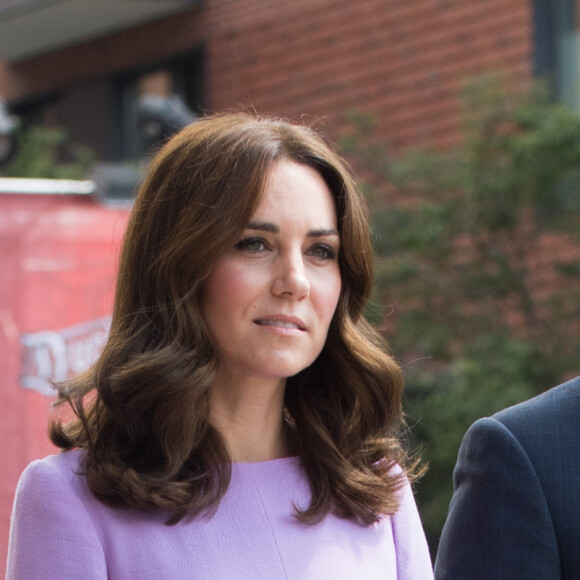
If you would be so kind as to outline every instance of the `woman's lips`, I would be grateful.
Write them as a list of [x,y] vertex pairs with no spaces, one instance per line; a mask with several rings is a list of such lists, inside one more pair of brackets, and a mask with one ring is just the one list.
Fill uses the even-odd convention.
[[253,322],[261,326],[267,326],[291,329],[305,331],[306,327],[305,323],[300,319],[295,317],[279,316],[273,316],[271,317],[266,317],[257,319]]

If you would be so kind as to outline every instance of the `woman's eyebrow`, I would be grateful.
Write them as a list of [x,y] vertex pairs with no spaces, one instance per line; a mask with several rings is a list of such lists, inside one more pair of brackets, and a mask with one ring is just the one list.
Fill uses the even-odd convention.
[[278,226],[272,223],[268,222],[251,222],[247,225],[246,229],[248,229],[268,232],[277,234],[280,231]]
[[[281,231],[277,225],[270,222],[256,222],[251,222],[247,225],[246,229],[261,231],[278,234]],[[334,236],[339,236],[338,230],[331,228],[320,228],[311,230],[307,234],[307,236],[313,238],[319,237]]]
[[337,229],[316,229],[308,232],[306,236],[311,237],[317,238],[315,237],[339,236],[340,235]]

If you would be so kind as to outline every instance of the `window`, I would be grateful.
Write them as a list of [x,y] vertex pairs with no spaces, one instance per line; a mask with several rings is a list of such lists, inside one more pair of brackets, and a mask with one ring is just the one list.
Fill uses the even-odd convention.
[[[23,126],[41,125],[64,130],[68,144],[85,146],[94,153],[97,163],[92,177],[98,185],[98,193],[108,202],[123,201],[131,197],[138,179],[140,162],[146,160],[160,142],[205,110],[204,53],[201,48],[181,56],[146,67],[137,68],[117,75],[85,80],[60,91],[37,97],[33,100],[12,105],[11,112],[19,116]],[[67,162],[67,148],[63,147],[59,154]]]
[[549,80],[552,92],[555,99],[568,104],[580,112],[580,77],[578,69],[578,35],[575,0],[534,0],[534,35],[535,39],[534,62],[534,71],[537,77],[545,77]]
[[143,69],[132,71],[119,77],[116,81],[118,100],[118,136],[116,158],[120,160],[128,160],[139,159],[150,153],[157,143],[191,120],[204,109],[204,60],[202,50],[184,57]]
[[199,114],[205,108],[204,65],[204,51],[200,49],[149,67],[136,69],[114,76],[86,80],[46,95],[42,95],[26,102],[16,103],[11,106],[11,112],[20,117],[23,125],[42,125],[64,129],[70,142],[90,147],[99,161],[112,162],[127,161],[142,158],[152,144],[154,134],[153,127],[149,125],[149,142],[144,144],[143,138],[147,136],[147,127],[143,127],[143,119],[140,113],[144,99],[149,99],[149,103],[166,99],[166,106],[181,104],[186,110]]

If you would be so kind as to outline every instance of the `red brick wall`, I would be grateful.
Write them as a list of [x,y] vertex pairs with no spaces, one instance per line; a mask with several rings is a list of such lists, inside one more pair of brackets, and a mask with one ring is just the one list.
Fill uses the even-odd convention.
[[212,110],[253,108],[259,112],[287,116],[323,119],[335,135],[346,110],[359,109],[374,113],[378,121],[377,133],[397,148],[424,143],[450,145],[458,139],[457,90],[466,79],[497,68],[519,83],[529,78],[532,70],[531,4],[529,0],[333,0],[207,0],[189,12],[25,62],[0,71],[0,93],[12,99],[52,90],[85,79],[159,60],[205,43],[207,49],[208,103]]
[[210,3],[208,16],[211,27],[209,46],[210,101],[216,109],[252,105],[259,111],[298,117],[303,114],[327,118],[332,124],[345,111],[354,108],[369,110],[377,115],[379,133],[385,136],[397,147],[425,142],[450,143],[457,137],[457,90],[465,79],[493,69],[501,69],[518,81],[529,79],[531,72],[532,50],[530,1],[526,0],[446,0],[298,0],[294,2],[249,0],[241,1],[215,0]]

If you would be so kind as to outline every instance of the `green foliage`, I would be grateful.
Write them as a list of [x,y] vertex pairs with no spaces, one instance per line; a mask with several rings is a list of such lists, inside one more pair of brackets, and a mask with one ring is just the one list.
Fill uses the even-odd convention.
[[[575,250],[580,257],[578,225],[580,211],[580,118],[572,111],[549,101],[541,85],[519,93],[504,90],[500,78],[476,79],[462,94],[463,128],[462,146],[450,151],[425,150],[410,151],[398,159],[378,150],[369,117],[355,117],[348,141],[347,153],[396,187],[401,203],[391,203],[375,191],[368,197],[373,221],[372,230],[377,255],[375,302],[394,305],[388,326],[383,319],[378,325],[394,330],[387,336],[406,373],[406,405],[414,443],[422,447],[431,469],[418,486],[418,500],[430,543],[435,550],[452,492],[451,478],[460,442],[471,422],[539,393],[580,369],[580,327],[574,326],[580,314],[580,259],[570,258]],[[543,255],[545,240],[556,234],[568,251],[565,258],[538,267],[537,256]],[[374,143],[367,154],[366,142]]]
[[[50,178],[48,179],[85,179],[95,159],[93,153],[86,147],[70,144],[66,132],[61,129],[33,126],[22,131],[18,138],[18,148],[14,157],[2,170],[2,177]],[[62,159],[69,158],[68,162]]]
[[[533,386],[538,379],[534,362],[536,354],[532,346],[499,333],[494,335],[478,335],[473,343],[444,369],[434,372],[425,361],[407,365],[406,370],[407,380],[412,387],[408,392],[406,404],[412,415],[410,419],[415,440],[421,442],[429,463],[429,470],[426,476],[418,485],[417,493],[419,506],[432,550],[434,554],[452,492],[451,475],[463,434],[474,421],[483,415],[489,415],[501,409],[533,396],[535,392]],[[554,378],[542,376],[543,380]]]

